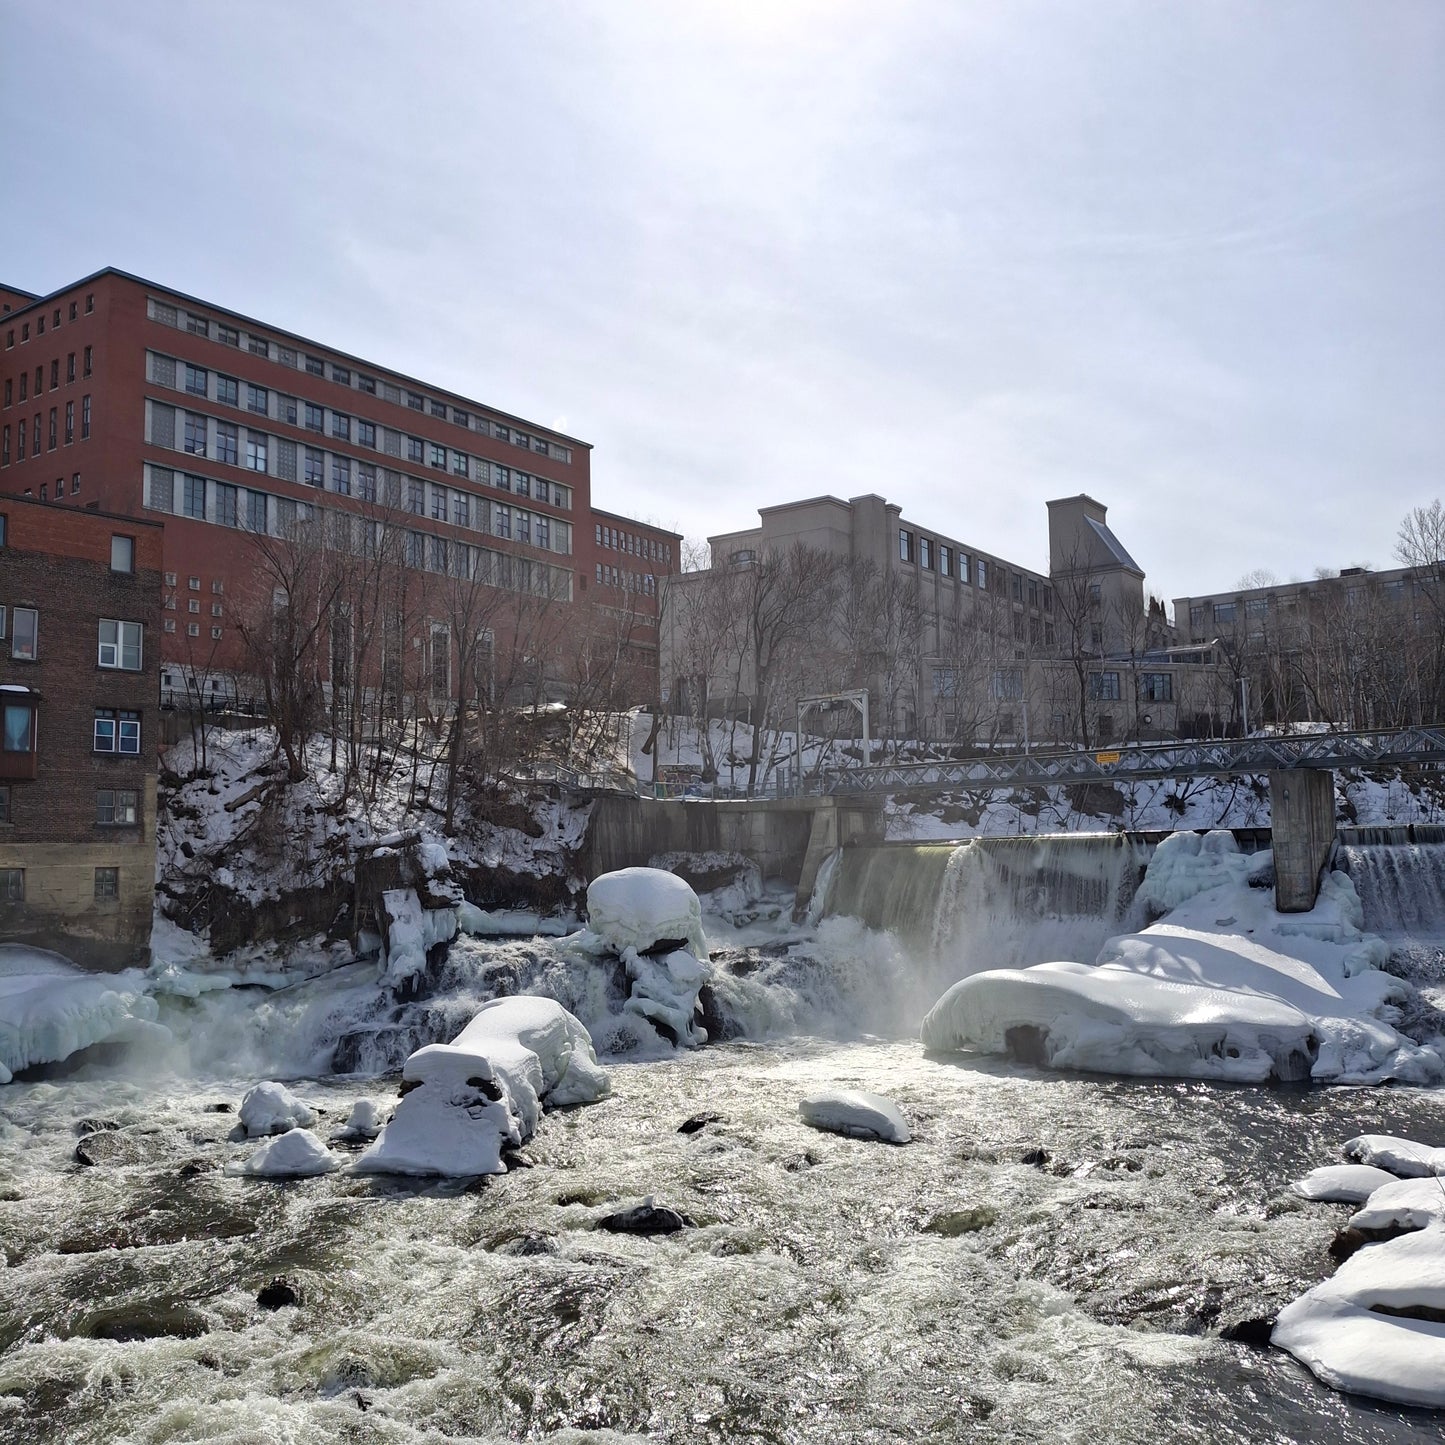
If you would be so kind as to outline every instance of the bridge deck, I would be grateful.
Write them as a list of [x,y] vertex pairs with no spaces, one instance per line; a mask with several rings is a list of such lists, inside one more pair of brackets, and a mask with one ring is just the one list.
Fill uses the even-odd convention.
[[1274,772],[1295,769],[1365,768],[1410,763],[1445,763],[1445,724],[1369,732],[1341,732],[1128,746],[1093,752],[1050,752],[981,757],[964,761],[915,763],[851,768],[826,772],[820,781],[822,791],[835,794],[954,787],[992,790],[1066,783],[1091,783]]

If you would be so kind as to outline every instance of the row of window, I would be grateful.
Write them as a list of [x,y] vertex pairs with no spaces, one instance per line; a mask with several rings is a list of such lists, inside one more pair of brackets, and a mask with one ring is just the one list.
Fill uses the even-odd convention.
[[[36,336],[44,335],[46,328],[46,315],[42,310],[35,319]],[[26,321],[21,324],[20,339],[23,344],[31,339],[32,322]],[[79,315],[79,301],[71,300],[68,304],[68,319],[73,322],[77,320]],[[13,349],[16,343],[16,328],[10,327],[6,334],[6,350]],[[84,314],[91,314],[94,309],[94,293],[87,293],[84,299]],[[53,327],[58,328],[62,323],[62,307],[55,307],[53,311]]]
[[[387,473],[383,497],[390,508],[568,556],[573,548],[571,524],[506,503],[491,503],[460,490],[408,478],[402,508],[401,475]],[[149,508],[255,532],[282,535],[297,522],[299,503],[283,497],[153,465],[146,465],[146,504]],[[332,492],[373,502],[378,500],[375,471],[354,477],[347,459],[333,456],[328,479],[325,454],[319,454],[305,458],[304,481],[321,489],[329,479]],[[329,515],[348,518],[379,546],[382,522],[337,511]]]
[[[59,407],[50,407],[48,417],[48,428],[42,433],[42,412],[35,412],[33,419],[33,428],[30,432],[30,453],[38,458],[42,451],[42,436],[47,440],[46,450],[54,451],[60,444]],[[63,441],[68,446],[76,440],[76,406],[74,401],[65,402]],[[0,429],[0,466],[8,466],[11,461],[12,424],[6,423]],[[15,461],[25,461],[27,454],[27,420],[22,417],[16,425]],[[80,422],[80,440],[88,440],[91,434],[91,398],[88,394],[81,399]]]
[[[25,899],[25,868],[0,868],[0,904],[11,903],[23,903]],[[94,897],[96,901],[112,901],[119,899],[119,867],[97,866],[94,870]]]
[[597,562],[595,570],[595,580],[598,586],[608,586],[643,595],[656,596],[656,577],[652,574],[641,574]]
[[[49,380],[50,390],[57,390],[62,384],[61,379],[60,360],[58,356],[51,359]],[[72,351],[67,355],[65,381],[66,386],[77,381],[77,353]],[[30,373],[28,369],[18,374],[18,401],[23,404],[28,398]],[[15,399],[15,378],[5,378],[3,392],[3,408],[11,407]],[[83,379],[93,375],[93,347],[88,345],[83,348]],[[34,374],[34,394],[38,400],[43,388],[44,366],[43,362],[36,366]]]
[[597,523],[595,527],[595,542],[597,546],[623,552],[649,560],[670,563],[672,559],[671,545],[656,539],[621,531],[617,528]]
[[[1018,701],[1024,696],[1024,673],[1022,668],[995,669],[991,678],[990,694],[995,700]],[[1161,703],[1173,702],[1173,677],[1171,673],[1150,672],[1139,674],[1139,696],[1142,701]],[[1121,698],[1120,673],[1114,669],[1089,673],[1087,683],[1087,695],[1090,701],[1117,701]],[[941,698],[952,698],[958,695],[957,674],[955,668],[939,666],[932,669],[934,696]]]
[[991,563],[984,557],[971,558],[967,552],[905,528],[899,528],[899,560],[916,564],[923,570],[935,571],[941,576],[955,579],[963,584],[976,586],[979,590],[1011,595],[1012,600],[1049,612],[1053,611],[1053,591],[1051,586],[1017,571],[1011,572],[1001,564]]
[[[142,667],[143,623],[112,619],[100,619],[99,626],[97,667],[138,672]],[[10,607],[0,604],[0,641],[9,635],[11,660],[33,662],[38,660],[38,610],[31,607]],[[115,539],[123,542],[131,539]]]
[[[375,378],[348,365],[333,363],[249,331],[244,338],[245,351],[315,377],[328,377],[332,382],[388,401],[510,443],[518,447],[565,462],[571,462],[571,447],[531,435],[515,427]],[[244,348],[241,330],[151,298],[148,307],[151,319],[238,349]]]
[[[573,489],[525,471],[382,428],[382,451],[391,456],[526,497],[570,511]],[[240,466],[239,425],[195,412],[184,411],[180,429],[184,449],[204,455],[209,438],[230,438],[230,456],[222,458]],[[265,432],[247,426],[245,464],[255,470],[268,470],[267,448],[275,450],[279,475],[285,476],[285,458],[293,458],[292,481],[297,444],[289,439],[270,439]],[[337,413],[329,413],[333,439],[377,449],[377,430],[374,425]],[[148,439],[157,445],[176,446],[176,409],[162,403],[148,401]],[[320,434],[327,434],[322,408],[305,403],[306,427]],[[152,354],[152,380],[167,385],[172,360]],[[278,397],[278,420],[297,424],[296,398]],[[200,371],[194,394],[209,399],[207,373]],[[235,379],[217,377],[218,402],[228,398],[219,394],[223,383],[234,389]],[[264,397],[261,405],[249,408],[253,413],[265,416],[270,397]],[[364,468],[372,464],[352,458],[349,464]],[[199,370],[187,365],[188,391],[190,374]],[[264,389],[248,387],[253,393]]]

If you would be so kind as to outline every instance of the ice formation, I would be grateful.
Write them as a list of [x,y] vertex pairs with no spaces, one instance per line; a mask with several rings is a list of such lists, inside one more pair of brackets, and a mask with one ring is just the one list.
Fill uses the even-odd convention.
[[252,1087],[243,1097],[239,1113],[240,1124],[248,1137],[282,1134],[295,1128],[308,1128],[316,1122],[317,1115],[313,1109],[283,1085],[276,1082],[264,1082]]
[[1295,1181],[1291,1187],[1295,1193],[1308,1200],[1319,1202],[1363,1203],[1374,1191],[1396,1180],[1395,1176],[1383,1169],[1361,1164],[1348,1164],[1319,1167],[1313,1170],[1301,1180]]
[[1445,1148],[1427,1146],[1414,1141],[1393,1136],[1372,1134],[1354,1137],[1344,1143],[1343,1152],[1348,1159],[1389,1171],[1392,1175],[1409,1177],[1445,1174]]
[[314,1134],[303,1128],[294,1128],[262,1144],[245,1159],[228,1165],[226,1172],[243,1176],[277,1178],[309,1177],[329,1172],[338,1167],[338,1161]]
[[424,971],[428,953],[436,944],[449,941],[457,933],[458,913],[457,907],[424,908],[415,889],[385,890],[382,896],[387,928],[384,944],[381,981],[394,986],[406,982]]
[[899,1144],[910,1143],[911,1133],[901,1112],[891,1100],[879,1094],[856,1090],[820,1090],[800,1100],[799,1111],[803,1122],[820,1130]]
[[343,1126],[336,1137],[345,1140],[369,1140],[375,1137],[385,1122],[385,1110],[373,1100],[362,1099],[354,1102]]
[[458,926],[461,932],[478,937],[561,937],[576,931],[578,926],[572,918],[544,917],[534,912],[522,910],[484,910],[469,902],[463,902],[457,909]]
[[643,954],[665,943],[686,947],[695,958],[706,959],[709,951],[703,934],[700,901],[691,886],[679,877],[659,869],[635,867],[599,875],[588,887],[587,904],[590,929],[604,938],[620,955],[629,948]]
[[427,1046],[410,1055],[403,1069],[403,1096],[373,1145],[352,1166],[359,1172],[463,1176],[503,1173],[502,1148],[519,1146],[535,1132],[543,1105],[560,1106],[593,1102],[610,1092],[610,1080],[596,1062],[588,1030],[572,1015],[551,999],[517,995],[488,1002],[451,1043]]
[[155,1022],[158,1007],[146,992],[144,975],[137,970],[101,975],[85,972],[57,954],[14,945],[0,946],[0,1084],[9,1082],[15,1072],[39,1064],[60,1061],[92,1045],[105,1042],[133,1042],[145,1039],[170,1039],[170,1032]]
[[635,948],[623,949],[622,956],[631,984],[630,995],[624,1008],[647,1018],[682,1045],[692,1048],[707,1042],[708,1036],[698,1017],[699,988],[710,978],[710,968],[685,950],[675,950],[658,958],[640,955]]
[[1392,1005],[1410,998],[1409,985],[1370,966],[1380,955],[1379,941],[1358,932],[1358,901],[1347,876],[1331,875],[1312,914],[1278,915],[1267,892],[1248,886],[1249,861],[1238,854],[1228,833],[1189,842],[1181,836],[1160,845],[1141,890],[1158,904],[1173,901],[1168,917],[1141,932],[1110,939],[1094,966],[1064,961],[977,973],[953,985],[932,1008],[921,1025],[924,1047],[938,1051],[1010,1052],[1044,1066],[1101,1072],[1255,1082],[1271,1079],[1363,1083],[1386,1081],[1433,1084],[1445,1075],[1440,1053],[1406,1039],[1384,1018]]

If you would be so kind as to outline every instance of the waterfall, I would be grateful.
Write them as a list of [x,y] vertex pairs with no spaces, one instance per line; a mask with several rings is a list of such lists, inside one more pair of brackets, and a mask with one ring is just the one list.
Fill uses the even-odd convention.
[[1437,825],[1410,825],[1398,828],[1342,829],[1340,856],[1363,902],[1365,930],[1388,936],[1429,936],[1445,939],[1445,829]]
[[1107,938],[1128,928],[1130,908],[1145,857],[1144,845],[1122,833],[1084,834],[1075,833],[1017,838],[982,838],[961,844],[889,845],[844,849],[823,909],[825,916],[849,915],[871,927],[893,931],[907,945],[937,961],[952,979],[986,968],[1013,967],[1056,959],[1092,962]]

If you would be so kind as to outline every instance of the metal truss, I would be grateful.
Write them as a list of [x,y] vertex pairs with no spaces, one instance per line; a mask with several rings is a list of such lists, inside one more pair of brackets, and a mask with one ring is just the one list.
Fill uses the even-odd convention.
[[822,776],[818,791],[835,794],[946,788],[1007,789],[1054,784],[1100,783],[1210,775],[1254,774],[1304,768],[1365,768],[1410,763],[1445,763],[1445,724],[1382,731],[1295,734],[1285,736],[1127,746],[1095,751],[989,755],[963,761],[916,763],[831,770]]

